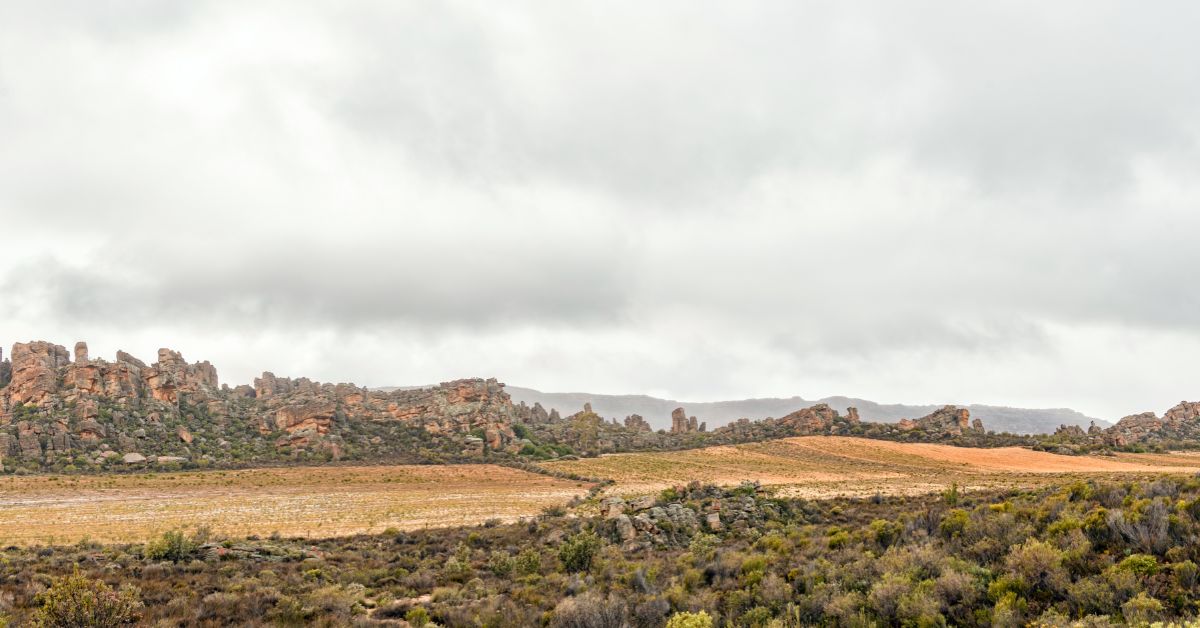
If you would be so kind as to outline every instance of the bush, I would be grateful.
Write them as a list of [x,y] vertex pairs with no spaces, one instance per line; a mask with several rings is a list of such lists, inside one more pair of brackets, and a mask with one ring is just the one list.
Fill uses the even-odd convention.
[[1142,592],[1121,606],[1122,614],[1126,622],[1130,625],[1143,625],[1155,620],[1162,614],[1164,607],[1160,601]]
[[429,613],[422,607],[415,607],[406,612],[404,619],[415,628],[421,628],[428,624],[430,620]]
[[149,541],[145,546],[143,550],[144,557],[150,560],[169,560],[177,563],[191,558],[198,552],[198,545],[181,531],[172,530],[163,533],[159,538]]
[[562,543],[559,549],[559,558],[566,570],[570,572],[581,572],[589,569],[596,553],[600,548],[602,543],[598,536],[590,532],[582,532],[569,538]]
[[696,613],[682,612],[674,614],[667,622],[665,628],[713,628],[713,619],[705,611],[700,611]]
[[34,625],[48,627],[60,627],[64,628],[91,627],[101,628],[133,624],[140,618],[143,605],[139,598],[140,592],[134,587],[125,586],[116,591],[103,582],[82,576],[77,569],[72,575],[54,579],[49,589],[41,596],[42,604],[34,617]]
[[606,599],[592,593],[565,599],[555,607],[553,618],[550,624],[552,628],[626,628],[627,607],[623,601],[611,595]]
[[515,567],[516,560],[505,551],[496,550],[491,553],[488,562],[488,567],[491,572],[498,577],[504,578],[511,574]]

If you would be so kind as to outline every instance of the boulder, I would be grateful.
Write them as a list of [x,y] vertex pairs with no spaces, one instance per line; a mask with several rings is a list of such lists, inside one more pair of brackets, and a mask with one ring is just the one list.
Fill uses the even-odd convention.
[[127,464],[133,464],[142,463],[146,462],[147,458],[143,455],[135,452],[125,454],[122,458],[122,461]]
[[624,514],[620,514],[615,519],[616,528],[618,535],[622,541],[628,541],[636,538],[637,532],[629,516]]

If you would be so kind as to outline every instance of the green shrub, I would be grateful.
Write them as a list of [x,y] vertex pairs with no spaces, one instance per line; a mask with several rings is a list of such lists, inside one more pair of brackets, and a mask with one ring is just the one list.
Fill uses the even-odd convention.
[[961,535],[966,530],[969,523],[969,515],[965,510],[959,509],[952,509],[946,513],[941,522],[939,528],[940,533],[947,538],[953,538]]
[[700,611],[696,613],[682,612],[674,614],[666,623],[665,628],[713,628],[713,619],[704,611]]
[[177,563],[191,558],[198,552],[198,545],[194,540],[187,537],[182,531],[173,530],[165,532],[159,537],[148,542],[143,549],[143,556],[150,560],[169,560]]
[[1127,624],[1134,626],[1144,625],[1159,618],[1164,609],[1164,605],[1158,600],[1142,592],[1121,606],[1122,614]]
[[1133,554],[1124,559],[1117,565],[1117,569],[1131,572],[1140,575],[1152,575],[1158,572],[1159,568],[1158,562],[1155,556],[1144,554]]
[[132,624],[140,618],[143,605],[139,598],[140,594],[137,588],[126,586],[116,591],[103,582],[84,577],[77,569],[72,575],[54,579],[49,589],[41,595],[42,604],[34,616],[34,625],[46,627],[76,628],[81,627],[93,627],[102,628]]
[[538,573],[541,568],[541,556],[539,552],[531,548],[524,550],[517,555],[514,562],[514,569],[518,574],[525,575],[530,575]]
[[570,572],[581,572],[589,569],[596,553],[602,545],[601,539],[592,532],[582,532],[567,539],[559,547],[559,558],[566,570]]
[[421,628],[428,624],[430,620],[428,611],[422,607],[414,607],[405,613],[405,620],[415,628]]
[[506,552],[497,550],[491,553],[488,562],[488,569],[495,575],[502,578],[508,576],[514,569],[516,560]]

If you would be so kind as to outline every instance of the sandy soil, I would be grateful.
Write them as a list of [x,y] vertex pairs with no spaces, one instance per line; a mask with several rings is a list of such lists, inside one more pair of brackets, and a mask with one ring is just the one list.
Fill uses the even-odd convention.
[[1029,487],[1074,476],[1194,473],[1200,470],[1200,455],[1150,454],[1107,456],[1066,456],[1014,447],[994,449],[964,448],[931,444],[912,444],[848,437],[798,437],[765,442],[676,452],[618,454],[576,461],[545,463],[547,468],[618,480],[612,492],[626,494],[653,491],[694,480],[729,485],[751,480],[779,487],[780,494],[813,498],[875,494],[917,494],[940,490],[955,482],[967,489],[991,487]]
[[491,465],[455,465],[447,466],[414,466],[291,468],[114,476],[51,476],[0,478],[0,544],[63,543],[88,538],[99,541],[140,541],[169,529],[207,526],[215,532],[237,536],[278,532],[286,536],[331,536],[380,531],[390,527],[401,529],[477,524],[492,518],[508,521],[540,513],[545,507],[561,504],[587,491],[587,485]]

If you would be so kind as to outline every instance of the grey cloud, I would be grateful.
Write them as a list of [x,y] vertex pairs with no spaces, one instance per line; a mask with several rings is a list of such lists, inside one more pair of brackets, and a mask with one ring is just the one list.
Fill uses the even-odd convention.
[[[993,384],[1046,405],[1078,405],[1073,398],[1044,399],[1047,373],[1087,367],[1095,378],[1126,381],[1137,400],[1183,388],[1178,345],[1200,344],[1200,299],[1194,291],[1200,190],[1191,175],[1200,165],[1200,45],[1193,36],[1200,10],[1181,2],[1146,7],[1127,2],[972,4],[680,2],[603,5],[356,2],[342,5],[200,2],[168,9],[154,3],[5,5],[0,13],[0,221],[7,249],[0,259],[0,322],[6,329],[81,328],[174,330],[199,348],[213,335],[264,333],[396,341],[424,359],[390,376],[423,382],[422,371],[504,367],[506,379],[542,388],[588,388],[595,377],[614,392],[677,389],[677,397],[705,398],[733,384],[771,388],[727,391],[733,396],[913,391],[920,401],[967,398]],[[1140,339],[1143,360],[1163,365],[1155,377],[1087,348],[1091,338]],[[288,357],[306,365],[330,345],[312,341]],[[222,348],[228,358],[251,363],[257,357]],[[1081,384],[1062,395],[1099,395]]]

